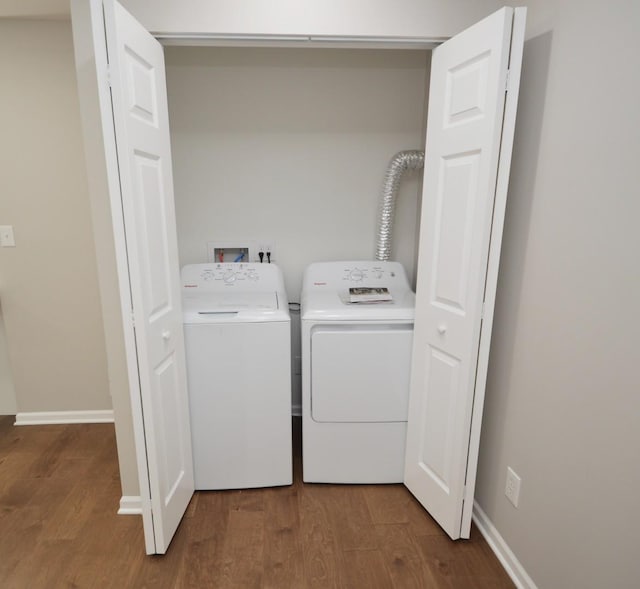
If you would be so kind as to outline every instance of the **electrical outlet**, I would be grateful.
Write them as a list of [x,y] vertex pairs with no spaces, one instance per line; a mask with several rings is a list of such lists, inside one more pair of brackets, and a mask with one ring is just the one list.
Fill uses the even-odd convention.
[[15,242],[13,230],[13,226],[7,225],[3,225],[5,226],[0,226],[0,247],[15,247]]
[[521,479],[509,466],[507,470],[505,494],[509,500],[516,508],[518,507],[520,490],[521,486]]
[[[258,241],[258,251],[264,252],[264,262],[267,263],[268,261],[275,262],[275,243],[271,240],[263,239]],[[271,255],[267,257],[267,251]]]

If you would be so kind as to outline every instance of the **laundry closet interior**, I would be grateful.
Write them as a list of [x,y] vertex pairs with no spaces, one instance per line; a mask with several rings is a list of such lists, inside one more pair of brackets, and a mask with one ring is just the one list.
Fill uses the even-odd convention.
[[[403,482],[452,538],[469,537],[488,356],[517,98],[526,9],[503,8],[441,44],[421,38],[270,39],[191,37],[152,35],[116,2],[93,0],[90,6],[74,1],[74,35],[90,171],[97,207],[109,199],[147,553],[164,553],[195,489],[244,488],[244,484],[201,486],[192,474],[201,472],[196,450],[216,449],[220,464],[237,464],[231,450],[255,459],[245,486],[261,486],[251,474],[270,462],[251,451],[277,435],[286,444],[292,414],[303,414],[303,480],[310,482]],[[280,343],[252,338],[264,321],[290,337]],[[220,429],[198,418],[206,443],[190,425],[189,416],[217,415]],[[330,474],[307,476],[305,465],[328,463]],[[349,472],[361,463],[372,465],[375,474],[352,478]],[[346,476],[333,474],[332,454],[348,465]],[[404,330],[401,360],[388,359],[398,350],[393,334]],[[263,414],[273,409],[283,427],[268,426]],[[404,405],[400,413],[389,406],[390,389]],[[379,294],[373,305],[357,306],[363,295]],[[389,463],[395,474],[380,478],[378,467]],[[219,406],[193,405],[195,400],[221,399]],[[226,429],[231,433],[211,443],[210,432]],[[277,364],[279,377],[259,379]],[[361,409],[379,402],[385,413]],[[398,202],[393,227],[389,227],[394,200]],[[324,404],[320,414],[313,413],[314,401]],[[207,329],[207,341],[194,336]],[[341,456],[353,450],[351,462]],[[234,323],[233,336],[224,323]]]
[[[299,303],[303,270],[313,261],[374,260],[377,217],[385,171],[392,156],[403,149],[424,149],[431,50],[424,49],[281,47],[168,46],[164,49],[165,57],[179,256],[180,265],[208,262],[208,242],[252,243],[272,250],[272,259],[283,272],[289,302]],[[414,289],[422,180],[422,170],[405,172],[397,195],[391,258],[402,263]],[[299,416],[301,399],[299,313],[292,306],[292,411]]]

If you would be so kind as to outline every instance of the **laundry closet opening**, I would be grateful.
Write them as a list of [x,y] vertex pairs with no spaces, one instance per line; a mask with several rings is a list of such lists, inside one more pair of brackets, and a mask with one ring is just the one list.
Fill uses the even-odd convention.
[[[312,262],[335,260],[370,260],[374,259],[377,214],[385,170],[393,154],[405,149],[424,149],[431,51],[418,49],[257,48],[167,46],[165,53],[180,266],[207,261],[207,242],[269,242],[273,250],[273,260],[282,269],[289,301],[298,303],[304,269]],[[392,258],[402,263],[415,289],[422,172],[406,173],[397,198]],[[292,312],[292,406],[294,414],[300,414],[300,316]]]

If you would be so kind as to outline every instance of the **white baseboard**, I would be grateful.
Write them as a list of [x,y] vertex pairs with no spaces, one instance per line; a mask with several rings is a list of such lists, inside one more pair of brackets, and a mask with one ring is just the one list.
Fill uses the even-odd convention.
[[537,589],[535,584],[524,568],[486,514],[474,500],[473,516],[473,520],[477,527],[504,568],[518,589]]
[[17,413],[14,425],[18,426],[31,425],[65,424],[94,423],[114,423],[114,417],[113,410],[88,410],[86,411],[60,411],[38,412],[23,412]]
[[142,513],[141,499],[140,496],[122,496],[120,500],[120,505],[119,509],[117,513],[120,515],[141,515]]

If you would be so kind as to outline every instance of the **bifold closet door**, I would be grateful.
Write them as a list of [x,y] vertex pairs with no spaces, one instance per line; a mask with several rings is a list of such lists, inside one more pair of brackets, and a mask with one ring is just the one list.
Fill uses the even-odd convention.
[[[105,154],[114,148],[106,143],[115,136],[117,168],[108,171],[114,217],[120,216],[121,235],[115,230],[115,238],[125,245],[126,261],[118,267],[128,269],[127,276],[120,270],[119,280],[129,288],[131,311],[125,311],[125,330],[134,331],[133,344],[128,345],[127,356],[146,548],[148,554],[165,553],[194,492],[193,469],[177,244],[163,47],[126,11],[114,0],[90,0],[93,37],[98,77],[107,76],[110,98],[102,95],[102,111]],[[104,52],[106,39],[106,63],[101,72],[99,53]]]
[[115,129],[132,296],[141,402],[143,408],[144,434],[147,456],[155,546],[152,552],[164,554],[194,492],[194,486],[179,272],[163,47],[127,12],[116,1],[105,2],[105,21]]
[[[452,538],[469,538],[486,371],[506,193],[521,58],[525,11],[506,7],[434,49],[432,59],[423,192],[405,472],[405,484]],[[506,93],[508,75],[515,82]]]

